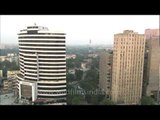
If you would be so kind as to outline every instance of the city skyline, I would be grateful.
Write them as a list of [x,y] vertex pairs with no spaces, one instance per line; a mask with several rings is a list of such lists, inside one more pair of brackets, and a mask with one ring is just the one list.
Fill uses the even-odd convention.
[[34,25],[34,22],[35,23],[40,26],[48,26],[49,30],[53,31],[58,29],[61,30],[66,33],[66,45],[87,45],[89,44],[89,40],[92,40],[92,45],[99,44],[109,45],[113,45],[114,40],[113,36],[115,33],[119,33],[124,30],[132,30],[136,31],[141,34],[144,34],[145,30],[146,29],[151,28],[149,29],[159,28],[159,15],[1,15],[0,18],[1,30],[0,28],[1,33],[0,37],[1,39],[0,43],[3,44],[18,44],[18,41],[17,34],[19,30],[29,25]]

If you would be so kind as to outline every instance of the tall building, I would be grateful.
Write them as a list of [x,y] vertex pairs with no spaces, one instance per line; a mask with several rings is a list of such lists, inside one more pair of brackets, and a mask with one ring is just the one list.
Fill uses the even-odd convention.
[[147,46],[148,53],[147,66],[147,84],[146,95],[149,96],[150,96],[156,100],[157,100],[158,95],[158,91],[160,91],[160,72],[159,74],[160,70],[160,36],[159,32],[160,34],[160,29],[146,29],[145,31],[145,35],[147,43],[146,42]]
[[33,101],[31,102],[39,101],[43,101],[47,104],[56,104],[61,105],[66,104],[66,54],[65,37],[65,33],[61,32],[49,32],[48,28],[35,25],[33,26],[29,26],[25,29],[21,30],[19,34],[18,33],[19,45],[19,54],[20,70],[20,74],[17,75],[18,81],[19,98],[22,99],[27,99]]
[[138,33],[131,30],[124,30],[124,32],[123,33],[115,34],[114,37],[114,41],[113,58],[112,77],[112,89],[111,93],[112,101],[113,101],[118,104],[140,104],[140,102],[142,94],[142,89],[143,73],[144,55],[145,47],[145,43],[144,34],[138,34]]
[[104,93],[105,91],[106,96],[110,98],[111,94],[111,85],[112,69],[112,63],[113,55],[111,50],[106,50],[108,51],[103,51],[100,55],[99,70],[99,86]]

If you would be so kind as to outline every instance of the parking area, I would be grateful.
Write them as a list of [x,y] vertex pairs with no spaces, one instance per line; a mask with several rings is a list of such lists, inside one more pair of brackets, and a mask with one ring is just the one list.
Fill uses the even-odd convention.
[[15,104],[14,101],[16,100],[16,96],[15,98],[14,93],[10,93],[6,94],[0,95],[0,105],[14,105]]

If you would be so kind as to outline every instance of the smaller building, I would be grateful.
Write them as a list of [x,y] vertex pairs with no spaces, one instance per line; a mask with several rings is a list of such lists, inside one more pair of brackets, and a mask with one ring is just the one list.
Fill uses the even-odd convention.
[[8,53],[7,56],[10,57],[17,56],[17,54],[13,53]]
[[88,68],[87,67],[87,62],[82,62],[81,64],[81,68],[84,69]]
[[3,85],[2,77],[0,77],[0,90]]
[[2,90],[3,94],[9,93],[13,92],[13,84],[12,79],[4,79],[3,82],[3,89]]
[[16,80],[16,76],[19,72],[19,70],[13,70],[11,71],[7,71],[7,74],[8,78],[15,78]]
[[0,70],[0,77],[3,77],[3,70]]
[[93,54],[88,54],[88,57],[94,58],[98,57],[98,54],[92,53]]
[[92,59],[90,58],[86,59],[83,60],[83,61],[88,63],[89,64],[93,63],[92,62]]
[[6,56],[0,56],[0,61],[2,62],[6,60]]
[[67,54],[66,57],[66,59],[75,59],[76,58],[76,54]]
[[75,76],[75,69],[69,69],[68,72],[70,74],[74,74]]

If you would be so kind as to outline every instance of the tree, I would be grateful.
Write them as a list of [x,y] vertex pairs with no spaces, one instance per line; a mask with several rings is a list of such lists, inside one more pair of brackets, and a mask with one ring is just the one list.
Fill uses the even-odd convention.
[[148,96],[143,96],[145,97],[142,97],[141,101],[141,105],[154,105],[155,103],[154,99]]
[[109,98],[105,97],[100,103],[100,105],[115,105],[114,102],[112,102]]
[[83,97],[82,99],[82,96],[79,96],[77,95],[73,97],[72,100],[72,105],[80,105],[82,101]]
[[66,63],[67,68],[74,68],[74,60],[72,59],[68,59],[67,58]]
[[75,76],[73,74],[69,74],[68,72],[67,77],[67,82],[71,82],[75,80]]
[[83,73],[83,71],[79,70],[75,70],[76,79],[79,80],[81,80]]

